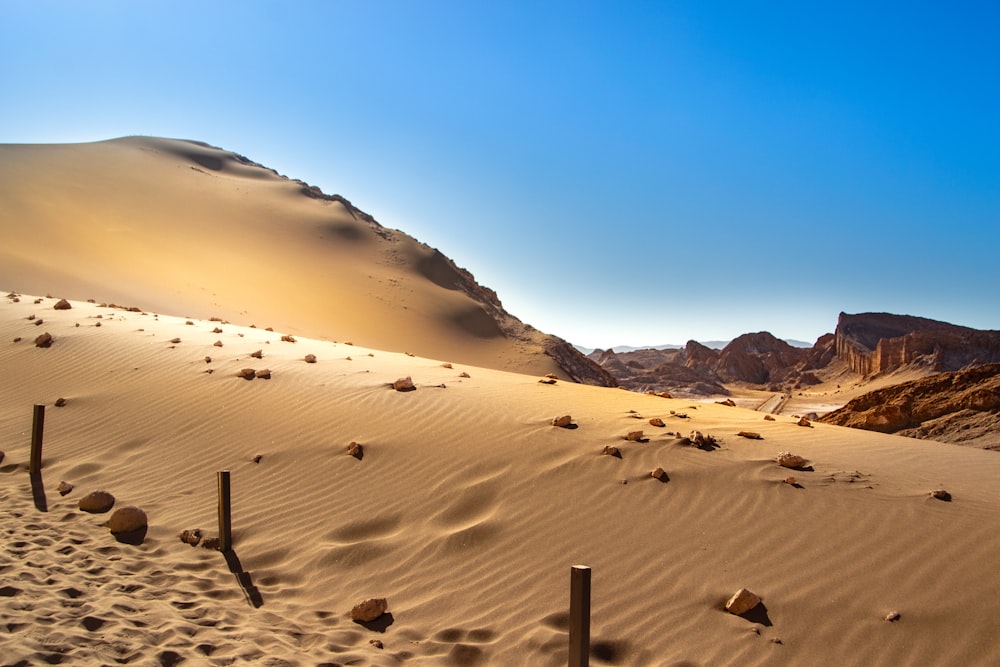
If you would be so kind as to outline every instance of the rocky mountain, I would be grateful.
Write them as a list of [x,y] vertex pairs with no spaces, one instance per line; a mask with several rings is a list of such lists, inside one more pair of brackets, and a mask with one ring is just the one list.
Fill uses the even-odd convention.
[[811,348],[797,348],[767,332],[740,335],[719,351],[692,340],[682,349],[648,349],[617,353],[613,350],[596,350],[588,356],[614,376],[621,386],[638,391],[665,391],[680,395],[702,395],[729,394],[725,385],[735,383],[772,387],[777,390],[819,382],[812,370],[822,368],[823,362],[832,358],[832,336],[823,337]]
[[820,418],[821,422],[920,438],[971,445],[1000,450],[1000,363],[993,363],[951,372],[939,373],[928,377],[891,386],[859,396],[843,407]]
[[819,383],[821,376],[839,362],[862,379],[903,370],[913,370],[926,375],[1000,361],[1000,332],[978,330],[920,317],[882,313],[840,314],[835,333],[822,335],[810,348],[796,347],[765,332],[744,334],[718,350],[691,340],[682,349],[644,349],[617,353],[613,350],[596,350],[588,356],[615,377],[621,386],[640,391],[668,391],[679,394],[727,394],[726,385],[741,384],[774,391],[785,391]]

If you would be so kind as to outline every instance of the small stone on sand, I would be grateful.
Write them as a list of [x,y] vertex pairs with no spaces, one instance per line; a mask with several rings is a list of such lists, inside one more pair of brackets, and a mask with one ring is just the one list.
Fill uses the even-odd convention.
[[109,511],[113,506],[115,502],[114,496],[107,491],[99,490],[90,493],[80,499],[79,504],[79,510],[91,513],[104,513]]
[[371,598],[363,601],[354,606],[351,611],[351,620],[358,622],[370,622],[376,620],[387,611],[387,600],[384,598]]
[[552,419],[551,423],[553,426],[566,428],[572,424],[572,419],[571,415],[562,415]]
[[741,615],[755,608],[761,601],[760,597],[745,588],[741,588],[728,600],[725,606],[726,610],[735,615]]

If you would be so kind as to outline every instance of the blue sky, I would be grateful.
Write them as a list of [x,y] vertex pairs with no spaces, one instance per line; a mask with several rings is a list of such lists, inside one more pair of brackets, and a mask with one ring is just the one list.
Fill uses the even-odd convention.
[[381,221],[441,250],[498,293],[507,310],[544,331],[593,347],[727,339],[751,330],[810,341],[834,328],[838,312],[884,311],[925,316],[979,328],[1000,329],[1000,6],[995,2],[492,2],[184,2],[0,0],[0,143],[80,142],[137,134],[196,139],[239,152],[280,172],[343,195]]

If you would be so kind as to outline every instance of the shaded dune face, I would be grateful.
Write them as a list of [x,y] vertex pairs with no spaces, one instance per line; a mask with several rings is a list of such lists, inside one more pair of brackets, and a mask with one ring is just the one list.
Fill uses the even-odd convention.
[[441,253],[399,231],[388,229],[342,196],[326,194],[305,182],[289,179],[241,155],[197,142],[132,136],[98,143],[37,146],[0,145],[0,230],[6,240],[0,250],[0,284],[7,288],[137,306],[147,311],[213,317],[333,340],[350,340],[382,349],[405,350],[424,356],[531,374],[558,373],[586,383],[610,384],[610,376],[580,355],[554,357],[546,352],[566,342],[533,330],[505,311],[496,295]]

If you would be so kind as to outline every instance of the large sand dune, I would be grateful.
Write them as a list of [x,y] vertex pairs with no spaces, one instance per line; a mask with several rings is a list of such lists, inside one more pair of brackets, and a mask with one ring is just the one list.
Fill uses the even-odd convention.
[[[1000,458],[995,453],[778,417],[773,422],[750,410],[585,386],[467,365],[444,353],[431,358],[298,336],[293,344],[274,331],[75,303],[71,310],[54,310],[55,298],[0,298],[0,481],[5,539],[0,552],[0,661],[5,665],[63,664],[458,665],[566,664],[569,567],[580,562],[593,567],[592,664],[649,665],[788,664],[807,665],[1000,664],[995,527],[1000,524]],[[172,263],[231,261],[233,285],[254,278],[269,257],[225,256],[223,246],[205,248],[194,234],[186,244],[114,245],[125,259],[149,266],[149,285],[118,285],[124,273],[112,256],[79,292],[116,287],[122,300],[158,307],[182,293],[192,314],[225,313],[224,285],[188,285]],[[216,471],[232,470],[235,555],[263,604],[253,608],[221,553],[182,544],[177,533],[195,527],[216,534]],[[100,488],[146,511],[151,525],[141,545],[118,543],[102,524],[107,517],[78,511],[79,497]],[[47,404],[42,499],[33,500],[28,464],[32,406]],[[260,285],[289,299],[283,310],[241,314],[262,325],[292,320],[315,304],[305,287]],[[5,254],[23,258],[18,283],[30,284],[34,269],[74,259],[40,241]],[[373,629],[350,621],[350,608],[362,598],[386,596],[391,614]],[[765,604],[745,618],[724,612],[725,599],[742,586],[762,596]],[[792,472],[772,462],[785,449],[809,458],[812,469]],[[711,433],[721,445],[708,451],[685,445],[672,434]],[[364,303],[392,293],[361,281],[355,298]],[[411,375],[417,391],[395,392],[386,384]],[[237,378],[242,368],[271,369],[271,379]],[[550,419],[570,413],[577,428],[556,428]],[[647,442],[625,442],[623,434],[643,428]],[[365,446],[360,460],[345,453],[352,440]],[[48,349],[32,343],[44,331],[55,337]],[[937,487],[951,491],[950,503],[928,496]],[[648,476],[657,465],[668,471],[666,484]],[[621,459],[600,454],[609,443],[620,447]],[[76,487],[64,497],[55,490],[63,479]],[[413,349],[424,343],[420,327],[411,330]],[[740,438],[741,430],[757,431],[763,440]]]
[[42,145],[0,145],[0,285],[7,289],[138,306],[146,310],[208,319],[214,317],[330,340],[345,341],[519,372],[542,373],[579,366],[582,381],[602,383],[602,373],[562,340],[539,333],[503,311],[495,295],[437,251],[398,231],[386,228],[339,196],[328,196],[235,154],[195,142],[141,136],[86,144]]

